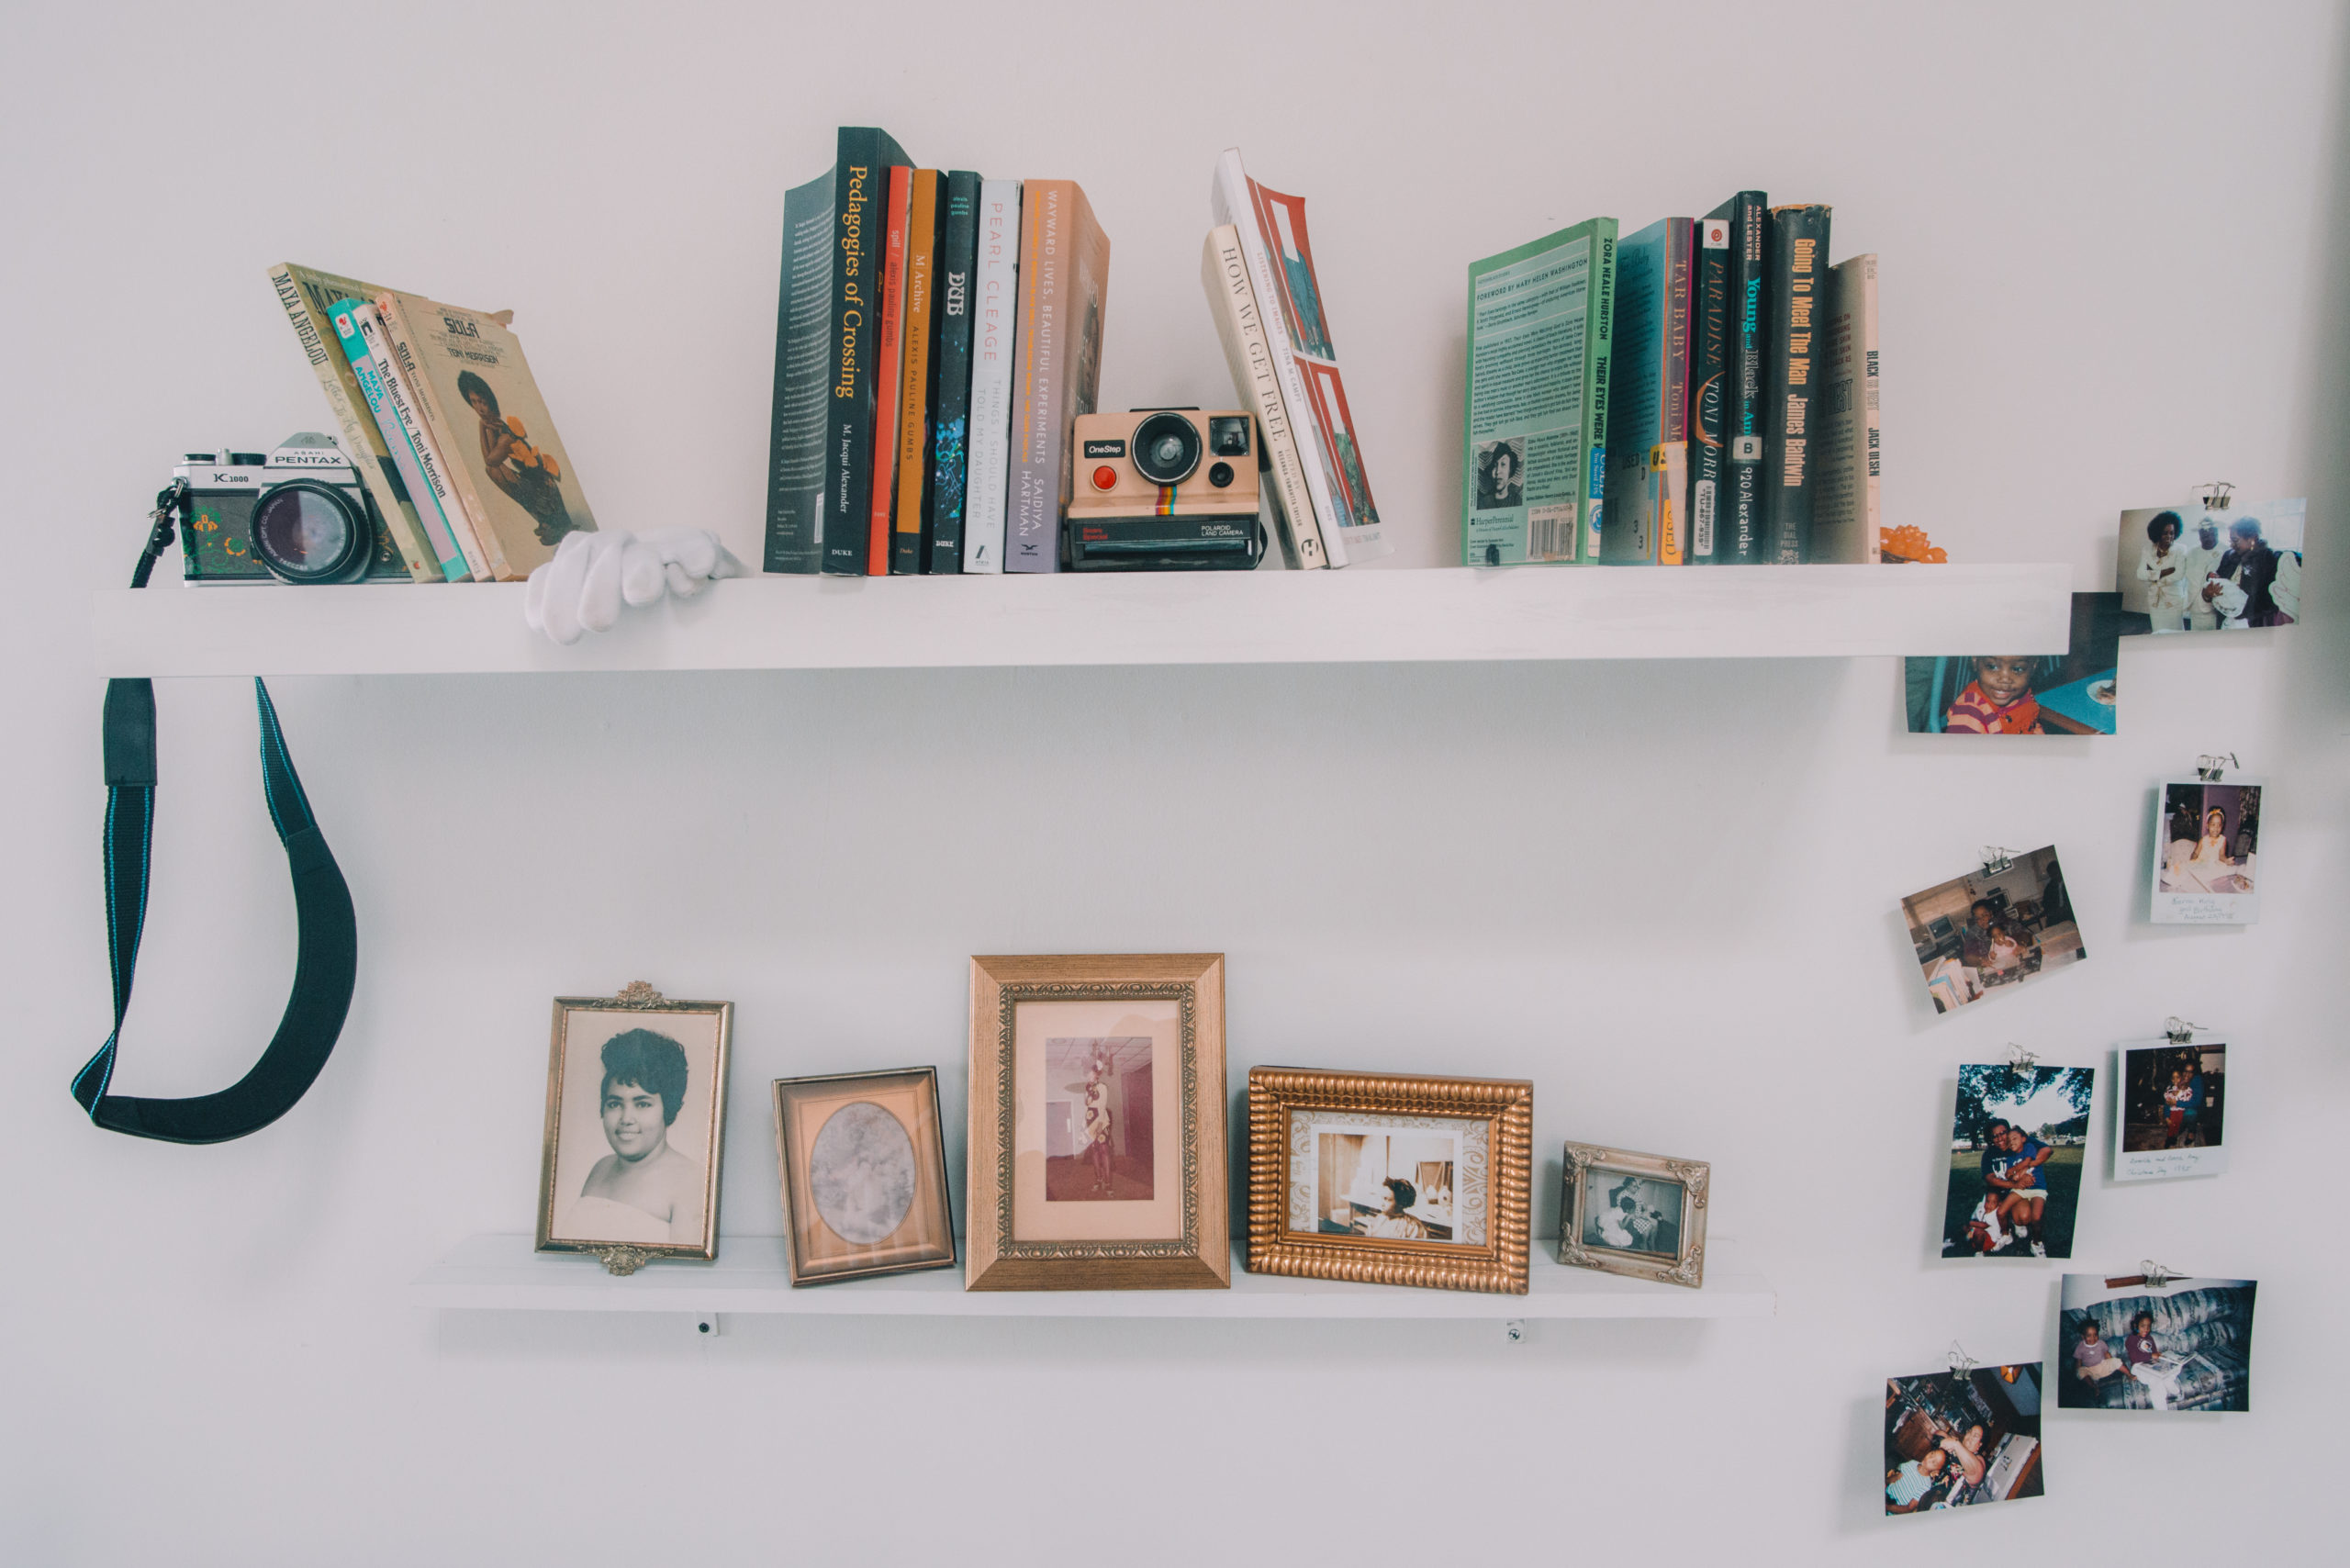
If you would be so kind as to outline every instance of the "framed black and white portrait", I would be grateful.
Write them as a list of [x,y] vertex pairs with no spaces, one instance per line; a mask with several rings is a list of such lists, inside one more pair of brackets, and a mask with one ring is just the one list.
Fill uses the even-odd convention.
[[670,1001],[642,981],[610,998],[557,998],[554,1003],[536,1249],[594,1253],[615,1273],[629,1273],[655,1257],[715,1260],[731,1002]]
[[1708,1163],[1568,1143],[1563,1161],[1560,1260],[1561,1263],[1697,1288],[1702,1285],[1709,1180]]

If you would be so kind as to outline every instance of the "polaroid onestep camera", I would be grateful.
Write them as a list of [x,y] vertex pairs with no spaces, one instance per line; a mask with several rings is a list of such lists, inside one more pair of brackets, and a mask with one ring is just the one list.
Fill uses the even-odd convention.
[[1074,571],[1249,569],[1261,560],[1267,542],[1260,513],[1259,475],[1265,465],[1253,418],[1244,411],[1202,411],[1185,407],[1079,416],[1074,421],[1075,475],[1063,532],[1063,565]]
[[185,580],[193,583],[276,581],[307,585],[352,582],[369,577],[408,581],[409,577],[353,467],[330,437],[300,431],[266,454],[246,452],[190,453],[173,473],[180,510]]

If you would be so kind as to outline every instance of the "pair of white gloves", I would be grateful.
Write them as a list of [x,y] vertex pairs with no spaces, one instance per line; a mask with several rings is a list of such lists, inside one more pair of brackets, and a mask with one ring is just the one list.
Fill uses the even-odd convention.
[[637,533],[623,530],[570,532],[562,539],[553,558],[529,574],[524,599],[525,623],[560,645],[571,645],[587,631],[607,631],[617,622],[623,603],[643,609],[671,594],[683,599],[697,596],[717,578],[744,575],[744,569],[710,530],[669,526]]

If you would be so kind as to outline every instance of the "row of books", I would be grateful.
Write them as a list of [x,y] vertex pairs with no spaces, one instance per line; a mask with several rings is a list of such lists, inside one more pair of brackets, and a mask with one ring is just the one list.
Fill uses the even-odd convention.
[[568,532],[596,529],[592,512],[510,325],[512,312],[471,310],[294,263],[271,268],[271,283],[335,416],[343,452],[357,469],[392,549],[415,582],[513,580],[527,577]]
[[1876,256],[1830,265],[1830,207],[1810,203],[1771,207],[1762,191],[1742,191],[1703,218],[1669,217],[1619,241],[1615,218],[1595,218],[1469,267],[1462,532],[1466,564],[1786,564],[1879,561],[1881,449]]
[[[767,571],[866,576],[1059,571],[1061,524],[1072,488],[1071,425],[1096,409],[1111,247],[1081,188],[1072,180],[1004,179],[919,167],[878,128],[841,128],[831,170],[786,194],[763,566]],[[1218,162],[1204,283],[1246,409],[1259,416],[1272,469],[1276,531],[1292,565],[1320,567],[1386,554],[1319,297],[1302,201],[1259,186],[1230,151]]]

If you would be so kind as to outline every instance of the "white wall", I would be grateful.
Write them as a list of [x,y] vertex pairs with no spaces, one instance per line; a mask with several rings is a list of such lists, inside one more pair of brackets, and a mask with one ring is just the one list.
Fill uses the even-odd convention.
[[[0,976],[12,1007],[0,1296],[0,1557],[28,1562],[1427,1561],[1637,1552],[1663,1561],[2062,1561],[2160,1536],[2169,1555],[2308,1561],[2332,1528],[2344,1395],[2336,1148],[2350,1097],[2337,1007],[2345,921],[2344,605],[2344,28],[2331,6],[1667,9],[1528,3],[1427,21],[1419,7],[874,6],[13,8],[0,24],[0,435],[7,476]],[[2313,499],[2307,628],[2127,650],[2121,736],[1978,746],[1902,735],[1893,661],[279,682],[289,742],[357,895],[365,958],[350,1028],[317,1091],[280,1126],[217,1149],[150,1145],[91,1131],[65,1085],[106,1032],[96,719],[84,592],[122,579],[174,454],[326,423],[263,270],[289,257],[486,307],[510,306],[603,521],[750,525],[760,507],[782,191],[826,165],[834,125],[879,120],[925,160],[1083,181],[1114,241],[1104,403],[1230,398],[1196,274],[1211,160],[1236,140],[1266,179],[1305,194],[1371,475],[1406,567],[1453,559],[1464,263],[1578,218],[1700,210],[1743,184],[1836,204],[1836,252],[1883,255],[1889,508],[1966,560],[2058,560],[2103,587],[2117,514],[2213,478]],[[1781,1291],[1774,1322],[1546,1326],[1519,1348],[1476,1326],[741,1322],[707,1345],[664,1325],[420,1315],[402,1286],[460,1238],[532,1224],[549,997],[644,980],[739,1004],[726,1228],[778,1231],[767,1078],[934,1060],[960,1126],[968,954],[1208,948],[1229,954],[1233,1081],[1263,1061],[1533,1077],[1545,1224],[1564,1137],[1713,1159],[1718,1229],[1759,1247]],[[2059,1267],[1933,1261],[1953,1065],[2020,1043],[2081,1063],[2178,1012],[2231,1030],[2231,1173],[2215,1182],[2087,1193],[2078,1260],[2261,1280],[2254,1413],[2151,1424],[2050,1413],[2046,1500],[1967,1518],[1878,1518],[1881,1380],[1937,1366],[1953,1337],[1986,1361],[2051,1352]],[[274,1023],[292,962],[290,902],[258,793],[245,689],[165,685],[156,896],[119,1089],[198,1092],[240,1073]],[[1952,1020],[1932,1017],[1908,957],[1897,899],[1962,870],[1978,845],[2060,845],[2091,961]],[[2153,785],[2215,747],[2268,774],[2263,924],[2239,932],[2155,930],[2142,919]],[[1113,845],[1059,789],[1110,758],[1136,833]],[[1416,1434],[1329,1464],[1375,1410]],[[428,801],[472,823],[446,850],[412,831]],[[1743,125],[1706,97],[1738,79],[1762,95]],[[372,66],[398,106],[341,84]]]

